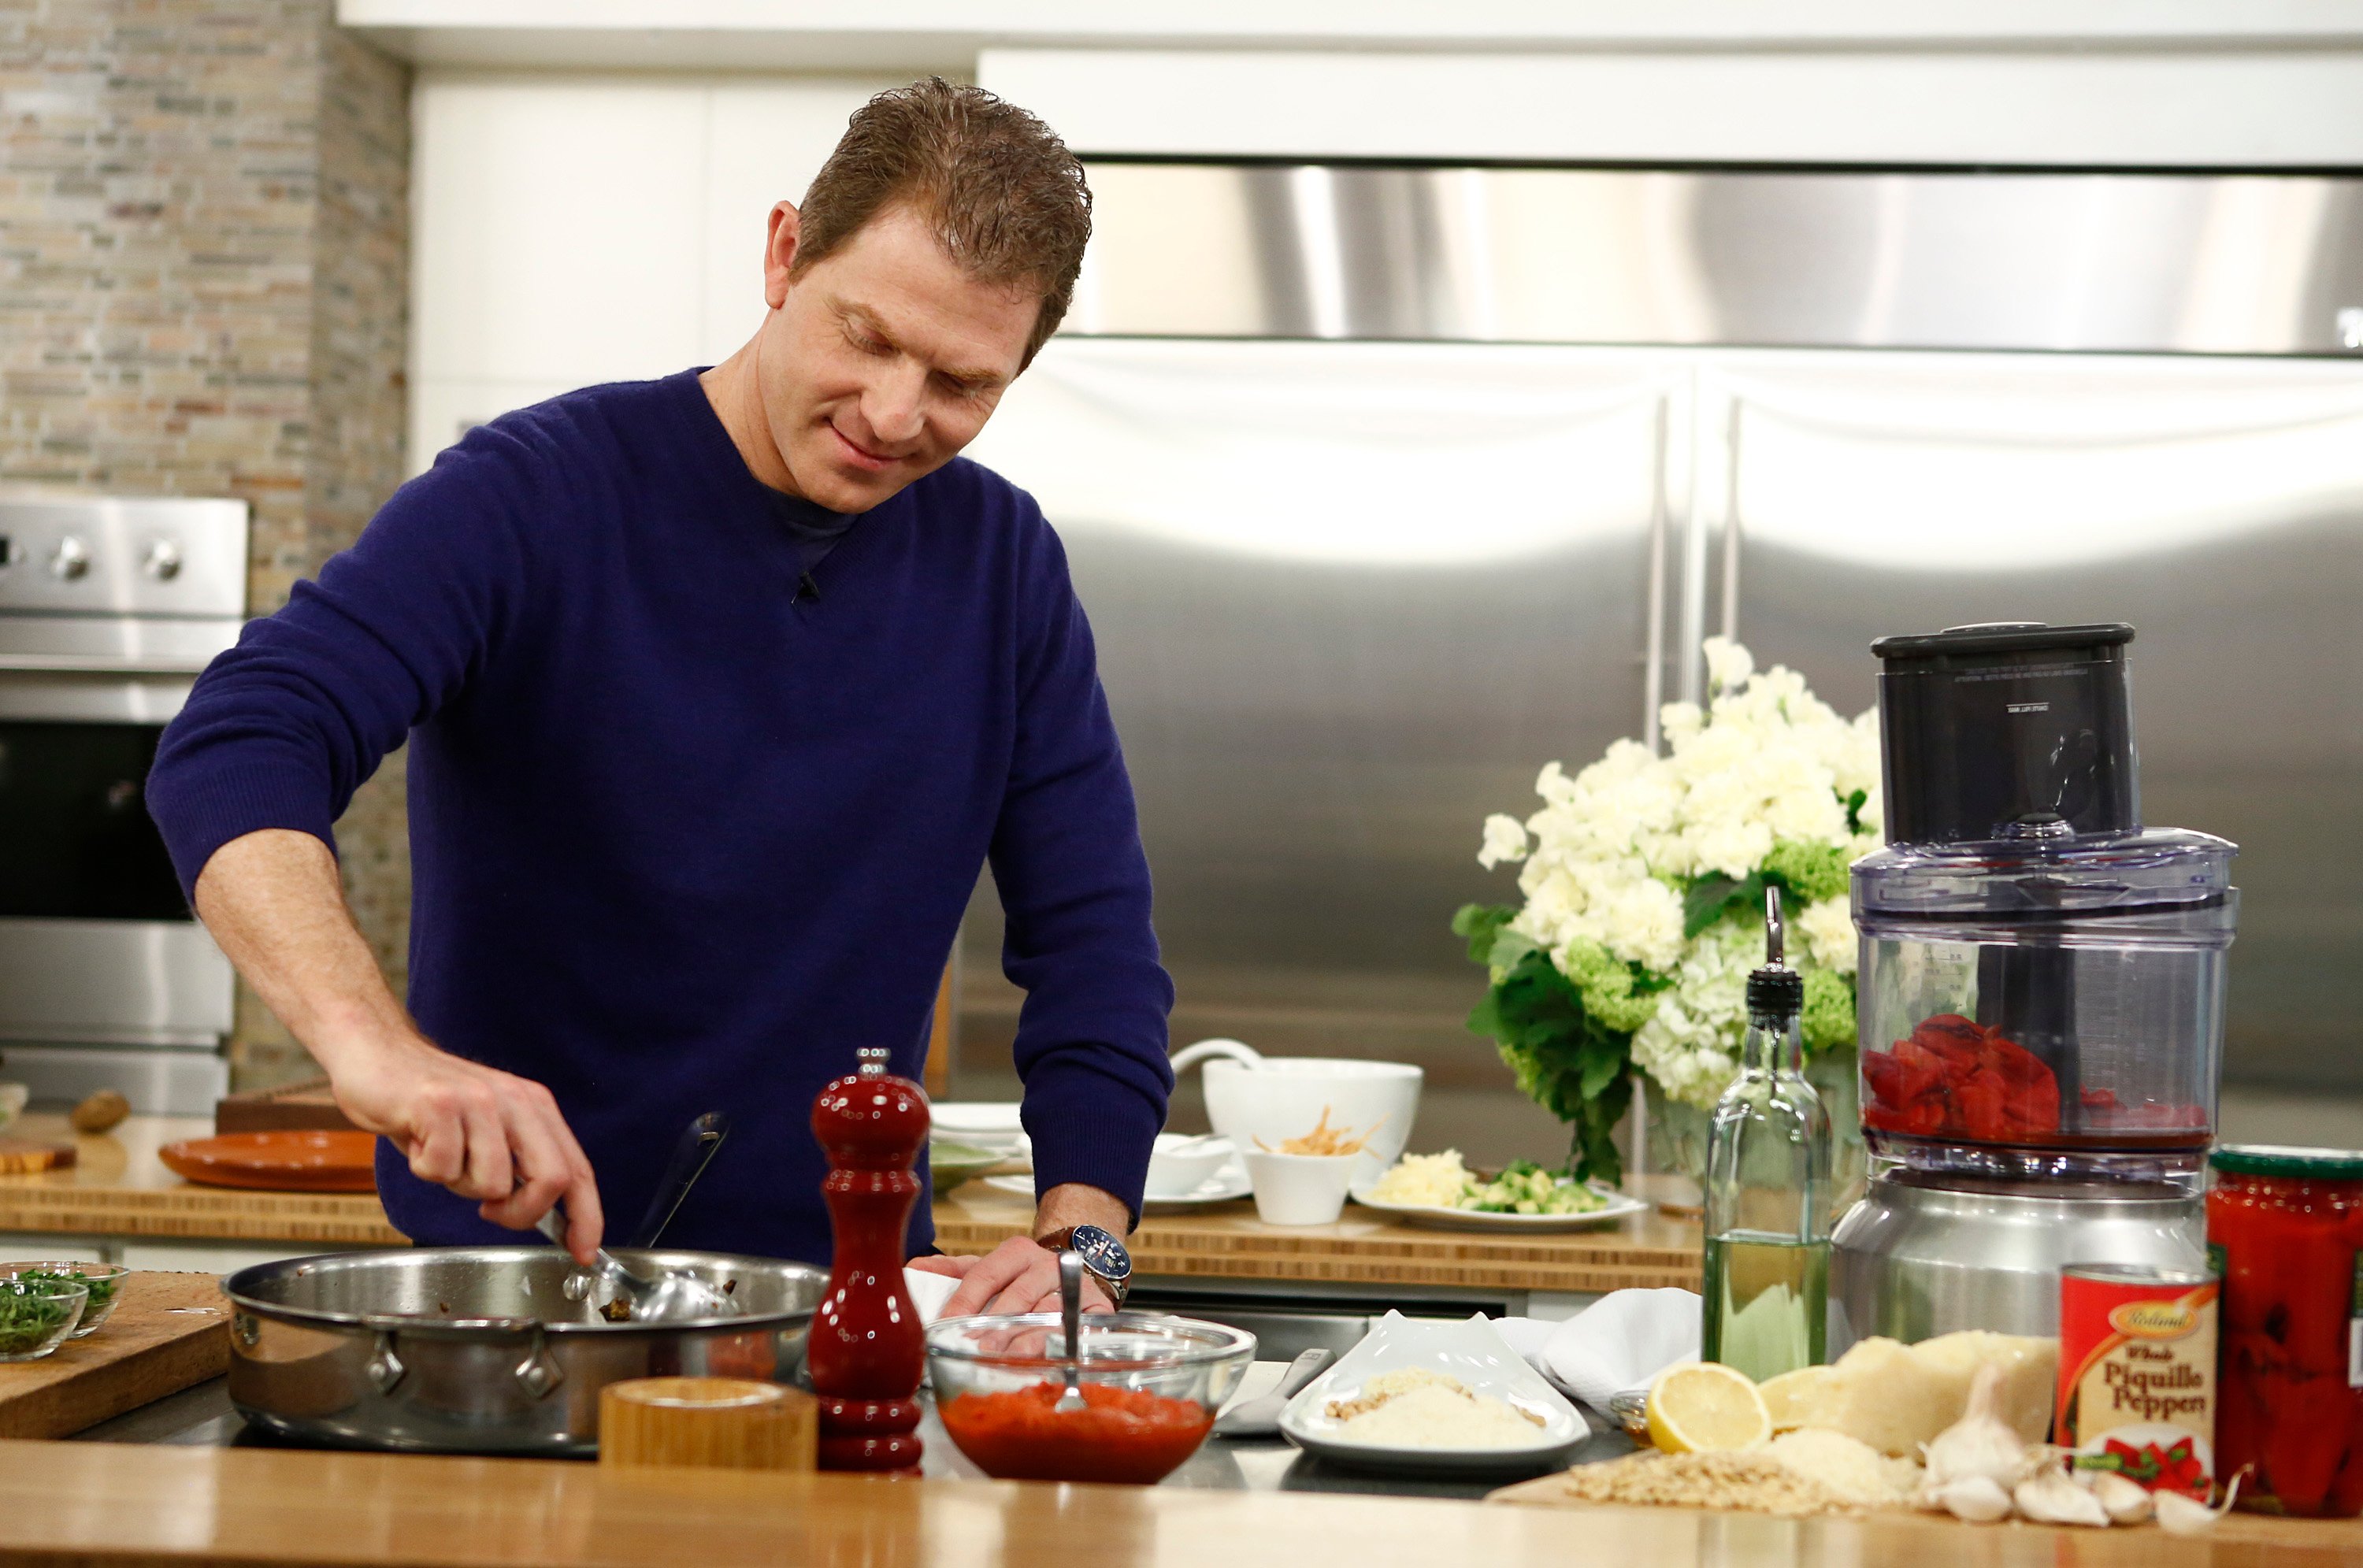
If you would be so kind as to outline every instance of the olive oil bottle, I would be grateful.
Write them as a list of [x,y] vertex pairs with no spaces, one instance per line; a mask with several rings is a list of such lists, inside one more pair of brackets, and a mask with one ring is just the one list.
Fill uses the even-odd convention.
[[1781,892],[1767,890],[1767,965],[1750,974],[1746,991],[1748,1016],[1740,1076],[1718,1100],[1711,1127],[1704,1193],[1705,1245],[1703,1358],[1724,1363],[1758,1381],[1825,1360],[1832,1140],[1827,1110],[1802,1071],[1803,977],[1784,965]]

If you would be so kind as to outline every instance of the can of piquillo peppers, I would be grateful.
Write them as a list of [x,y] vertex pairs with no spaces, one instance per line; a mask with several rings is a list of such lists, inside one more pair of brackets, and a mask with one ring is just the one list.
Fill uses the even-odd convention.
[[2059,1375],[2055,1436],[2078,1471],[2114,1471],[2148,1488],[2209,1500],[2213,1491],[2219,1279],[2212,1273],[2094,1264],[2068,1266],[2062,1270]]

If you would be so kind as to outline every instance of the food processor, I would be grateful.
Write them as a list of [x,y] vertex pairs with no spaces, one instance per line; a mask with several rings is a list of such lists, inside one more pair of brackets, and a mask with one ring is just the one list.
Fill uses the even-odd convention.
[[2228,876],[2235,845],[2205,834],[2142,826],[2128,677],[2129,625],[2003,623],[1878,640],[1886,845],[1854,866],[1863,1132],[1873,1166],[1866,1192],[1833,1231],[1830,1354],[1869,1334],[1913,1342],[1964,1328],[2046,1336],[2057,1332],[2060,1267],[2071,1264],[2204,1266],[2203,1182],[2220,1078],[2226,964],[2238,903]]

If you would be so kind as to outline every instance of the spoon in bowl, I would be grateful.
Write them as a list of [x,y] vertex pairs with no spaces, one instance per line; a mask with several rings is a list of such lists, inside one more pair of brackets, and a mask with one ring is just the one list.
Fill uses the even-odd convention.
[[1079,1253],[1066,1249],[1059,1253],[1061,1317],[1067,1354],[1064,1368],[1065,1387],[1052,1408],[1054,1413],[1070,1414],[1085,1410],[1088,1407],[1080,1388],[1081,1339],[1081,1293],[1083,1266]]

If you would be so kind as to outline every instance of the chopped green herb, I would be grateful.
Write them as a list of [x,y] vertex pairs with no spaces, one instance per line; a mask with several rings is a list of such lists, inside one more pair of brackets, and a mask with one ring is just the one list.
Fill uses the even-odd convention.
[[74,1316],[74,1302],[29,1282],[0,1281],[0,1354],[20,1355],[38,1351]]
[[88,1299],[84,1311],[86,1316],[95,1317],[105,1310],[116,1290],[118,1280],[109,1277],[94,1277],[79,1270],[61,1271],[32,1269],[18,1273],[15,1277],[28,1281],[43,1280],[81,1282],[87,1286]]

